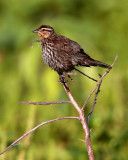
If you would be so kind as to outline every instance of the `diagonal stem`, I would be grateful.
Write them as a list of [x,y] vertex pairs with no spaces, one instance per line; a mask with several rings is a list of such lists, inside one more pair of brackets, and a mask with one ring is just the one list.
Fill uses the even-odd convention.
[[58,118],[47,121],[40,124],[35,127],[23,135],[15,141],[2,152],[0,154],[1,155],[5,153],[7,151],[18,143],[20,142],[33,132],[40,127],[49,123],[50,123],[61,120],[68,119],[78,119],[79,121],[79,117],[60,117],[62,118]]
[[87,122],[86,122],[83,110],[82,110],[75,100],[71,93],[69,88],[66,82],[64,80],[63,86],[72,104],[76,109],[79,115],[82,126],[85,134],[85,143],[87,148],[89,160],[94,160],[94,156],[93,149],[91,144],[90,133]]
[[98,93],[100,92],[100,88],[102,81],[101,81],[100,85],[98,87],[97,92],[96,92],[94,101],[91,107],[91,109],[87,117],[87,124],[89,124],[89,120],[92,113],[93,113],[94,107],[97,101]]
[[93,94],[100,84],[103,79],[110,71],[114,65],[118,57],[118,56],[117,54],[113,63],[110,67],[102,76],[99,80],[96,86],[92,91],[88,97],[87,98],[83,105],[82,109],[83,111],[85,107],[92,94]]
[[90,79],[92,79],[92,80],[97,82],[97,80],[87,75],[81,71],[75,68],[75,70],[82,74]]

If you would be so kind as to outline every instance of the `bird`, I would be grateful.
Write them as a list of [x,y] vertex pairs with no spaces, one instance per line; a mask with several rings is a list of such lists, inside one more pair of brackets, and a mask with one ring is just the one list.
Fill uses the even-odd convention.
[[[85,53],[84,49],[76,42],[64,36],[57,34],[56,33],[52,26],[46,25],[41,25],[39,28],[31,32],[37,33],[38,35],[41,39],[39,40],[34,40],[31,42],[39,42],[41,43],[42,51],[42,57],[44,61],[49,67],[58,73],[59,77],[61,83],[65,83],[65,74],[66,74],[70,77],[68,73],[69,73],[73,70],[79,71],[81,73],[85,75],[85,74],[76,68],[74,67],[81,66],[88,67],[93,66],[97,66],[105,68],[110,68],[111,66],[100,61],[96,60],[95,60]],[[92,78],[91,78],[91,79],[95,80]]]

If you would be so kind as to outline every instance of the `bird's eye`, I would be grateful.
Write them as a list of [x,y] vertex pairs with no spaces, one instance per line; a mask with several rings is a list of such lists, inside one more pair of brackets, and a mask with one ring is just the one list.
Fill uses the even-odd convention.
[[44,28],[42,31],[46,31]]

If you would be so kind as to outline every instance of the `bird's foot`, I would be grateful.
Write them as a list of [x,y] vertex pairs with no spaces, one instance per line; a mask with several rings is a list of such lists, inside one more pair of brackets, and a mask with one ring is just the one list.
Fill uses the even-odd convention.
[[59,82],[64,86],[66,90],[70,91],[69,87],[68,87],[65,79],[65,75],[59,75]]
[[65,75],[59,75],[59,81],[61,84],[65,84],[66,83],[65,79]]

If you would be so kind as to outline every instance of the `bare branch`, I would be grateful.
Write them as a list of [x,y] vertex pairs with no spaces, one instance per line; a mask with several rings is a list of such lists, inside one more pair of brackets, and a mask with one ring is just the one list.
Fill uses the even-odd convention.
[[[68,119],[75,119],[80,120],[81,123],[85,134],[85,140],[80,140],[86,143],[88,154],[89,160],[94,160],[94,155],[92,145],[91,146],[90,131],[88,125],[90,117],[93,111],[95,105],[97,101],[97,97],[99,92],[100,92],[100,86],[102,81],[105,76],[109,73],[116,61],[118,56],[116,56],[114,61],[112,65],[110,67],[103,75],[99,80],[96,86],[92,91],[88,97],[87,98],[82,108],[78,105],[71,93],[69,88],[65,80],[65,76],[61,75],[60,77],[60,81],[63,85],[64,88],[70,100],[71,101],[63,101],[45,102],[33,102],[29,101],[27,102],[23,101],[18,103],[22,103],[27,104],[39,105],[43,105],[60,104],[65,103],[72,104],[74,106],[77,111],[79,115],[79,117],[63,117],[50,120],[42,123],[38,125],[23,135],[18,139],[15,141],[2,152],[1,151],[0,155],[4,153],[14,146],[18,143],[20,142],[37,129],[42,126],[46,124],[61,120]],[[90,111],[87,118],[87,122],[86,122],[84,114],[84,109],[88,101],[97,88],[99,88],[98,89],[95,95],[95,98]],[[37,40],[36,42],[41,42]],[[80,73],[82,72],[80,71],[79,71]]]
[[95,95],[95,98],[90,111],[87,117],[87,124],[89,124],[89,120],[92,113],[94,109],[94,107],[97,101],[98,93],[100,92],[100,88],[102,81],[101,81],[99,86],[98,87],[97,91]]
[[35,102],[27,101],[29,102],[23,101],[17,103],[20,103],[27,104],[40,105],[46,105],[59,104],[71,104],[71,102],[69,101],[60,101],[46,102]]
[[85,143],[87,147],[88,154],[89,160],[94,160],[94,156],[93,149],[91,144],[90,133],[87,122],[86,121],[84,116],[84,112],[83,111],[77,103],[72,95],[68,86],[66,82],[65,81],[64,79],[64,83],[62,83],[67,94],[73,106],[74,106],[78,113],[79,114],[81,123],[85,134]]
[[77,117],[60,117],[62,118],[58,118],[47,121],[40,124],[35,127],[23,135],[18,139],[15,141],[2,152],[0,154],[1,155],[6,152],[11,148],[16,145],[16,144],[20,142],[33,132],[40,127],[49,123],[50,123],[61,120],[68,119],[78,119],[78,120],[81,118]]
[[118,57],[118,56],[117,54],[113,63],[110,67],[102,76],[99,80],[96,86],[92,91],[88,97],[87,98],[83,105],[82,109],[83,111],[85,107],[92,94],[93,94],[100,84],[103,79],[110,71],[114,65]]

